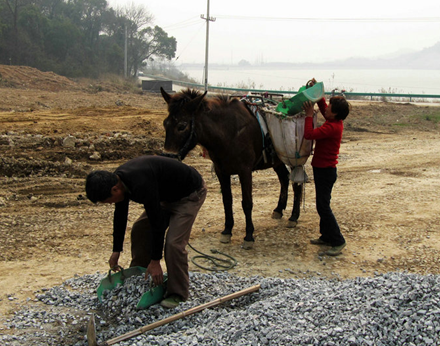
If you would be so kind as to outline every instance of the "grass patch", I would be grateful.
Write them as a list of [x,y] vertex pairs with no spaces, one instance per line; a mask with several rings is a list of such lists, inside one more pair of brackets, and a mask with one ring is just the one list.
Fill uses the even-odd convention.
[[353,111],[347,119],[347,129],[353,130],[358,129],[365,129],[371,132],[383,132],[388,130],[392,132],[401,132],[410,130],[427,131],[437,131],[440,127],[440,107],[434,106],[421,106],[413,104],[407,104],[378,102],[364,105],[353,105]]
[[438,122],[439,124],[440,118],[440,114],[435,114],[431,115],[426,115],[424,119],[428,121],[431,121],[437,124]]
[[87,91],[91,93],[108,92],[117,92],[138,93],[142,91],[141,86],[138,82],[137,78],[125,78],[121,76],[113,74],[106,74],[97,79],[82,78],[77,81],[82,84],[87,86]]
[[435,112],[425,113],[426,112],[422,113],[413,115],[412,118],[419,121],[426,121],[430,122],[434,124],[438,124],[440,121],[440,112],[438,111],[433,111]]

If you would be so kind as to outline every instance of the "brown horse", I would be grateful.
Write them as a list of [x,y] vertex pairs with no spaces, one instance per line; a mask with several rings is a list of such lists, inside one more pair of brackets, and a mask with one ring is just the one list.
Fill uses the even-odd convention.
[[[207,150],[220,183],[225,215],[225,227],[222,233],[221,242],[230,243],[234,222],[232,205],[231,176],[237,174],[240,180],[242,192],[242,206],[246,221],[246,234],[243,247],[249,249],[254,244],[252,214],[253,205],[252,196],[252,171],[273,168],[278,176],[281,186],[278,204],[272,213],[272,218],[281,218],[287,203],[289,183],[289,171],[276,155],[272,155],[269,160],[263,160],[263,138],[261,129],[258,121],[246,105],[237,99],[224,96],[209,98],[205,98],[206,93],[188,89],[173,95],[169,94],[161,88],[161,93],[168,106],[169,115],[163,123],[166,132],[165,145],[165,150],[169,152],[178,153],[179,159],[183,160],[189,151],[199,144]],[[290,227],[294,227],[299,216],[302,193],[302,184],[293,183],[294,201],[292,214],[290,218]]]

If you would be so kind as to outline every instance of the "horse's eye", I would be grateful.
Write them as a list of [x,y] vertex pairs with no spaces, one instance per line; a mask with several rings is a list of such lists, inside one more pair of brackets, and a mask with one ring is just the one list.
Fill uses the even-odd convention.
[[178,131],[182,131],[186,129],[187,125],[187,123],[186,122],[182,122],[177,125],[177,129]]

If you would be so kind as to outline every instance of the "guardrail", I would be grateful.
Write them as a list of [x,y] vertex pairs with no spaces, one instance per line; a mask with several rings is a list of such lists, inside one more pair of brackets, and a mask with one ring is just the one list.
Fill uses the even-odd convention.
[[[370,97],[371,101],[374,97],[395,98],[409,98],[409,102],[416,98],[440,98],[440,95],[424,94],[405,94],[383,93],[363,93],[349,92],[345,92],[343,93],[347,96],[360,97],[366,97],[364,96]],[[326,92],[325,95],[329,95],[332,93],[330,92]]]
[[[345,96],[354,98],[369,97],[371,101],[374,98],[408,98],[410,103],[414,99],[425,99],[429,98],[434,99],[440,99],[440,95],[426,94],[406,94],[398,93],[400,94],[388,93],[366,93],[348,92],[344,92]],[[297,94],[297,91],[279,90],[253,89],[242,89],[238,88],[224,87],[208,86],[208,90],[217,90],[226,91],[241,92],[247,93],[249,92],[262,93],[269,92],[267,93],[286,94]],[[171,80],[173,84],[182,86],[200,89],[204,89],[204,85],[201,84],[185,82],[176,80]],[[149,75],[145,77],[158,79],[166,81],[170,81],[170,79],[162,78],[155,76]],[[331,92],[325,92],[325,95],[331,95]]]

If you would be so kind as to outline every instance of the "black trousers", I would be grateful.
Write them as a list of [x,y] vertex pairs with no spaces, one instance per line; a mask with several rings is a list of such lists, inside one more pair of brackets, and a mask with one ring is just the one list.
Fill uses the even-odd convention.
[[316,196],[316,205],[317,211],[320,217],[320,231],[321,235],[320,239],[334,246],[338,246],[344,244],[345,240],[340,231],[340,229],[335,217],[330,206],[332,189],[337,179],[337,167],[319,168],[313,167]]

